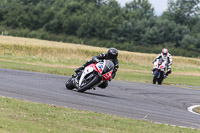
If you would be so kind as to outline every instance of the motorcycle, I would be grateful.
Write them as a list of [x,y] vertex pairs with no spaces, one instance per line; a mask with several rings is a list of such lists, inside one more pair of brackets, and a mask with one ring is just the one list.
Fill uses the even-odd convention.
[[93,88],[94,89],[99,86],[104,82],[110,80],[111,80],[112,76],[113,68],[114,70],[114,65],[112,61],[108,60],[105,60],[103,61],[91,64],[84,69],[77,73],[72,75],[72,77],[67,81],[65,85],[67,89],[72,90],[75,88],[76,88],[78,92],[85,92],[85,91]]
[[156,84],[157,81],[159,85],[161,85],[165,77],[165,72],[167,64],[167,62],[161,58],[162,59],[158,59],[154,62],[153,73],[153,84]]

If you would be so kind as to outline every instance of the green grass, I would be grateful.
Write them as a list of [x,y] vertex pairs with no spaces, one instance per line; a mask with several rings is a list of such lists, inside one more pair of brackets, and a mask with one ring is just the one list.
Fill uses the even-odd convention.
[[[178,75],[172,75],[174,74],[170,75],[169,75],[167,79],[164,79],[163,84],[166,85],[180,86],[183,85],[195,86],[199,86],[199,90],[200,88],[200,81],[199,83],[200,76],[192,76],[186,75],[182,76]],[[119,75],[121,75],[117,77],[118,80],[122,80],[131,81],[141,82],[152,83],[153,77],[151,73],[151,70],[149,73],[135,72],[129,73],[131,72],[118,72]]]
[[29,64],[23,63],[19,63],[21,62],[17,63],[8,61],[1,61],[0,67],[3,68],[15,69],[20,70],[32,71],[36,72],[40,72],[53,74],[64,75],[72,75],[74,73],[73,70],[74,69],[64,68],[58,68],[54,67],[42,66]]
[[37,103],[33,103],[25,101],[16,100],[8,98],[4,98],[0,97],[0,119],[1,117],[0,126],[0,132],[17,133],[48,133],[46,132],[62,133],[66,132],[67,133],[104,133],[102,132],[109,133],[199,133],[199,130],[182,128],[160,124],[156,124],[142,120],[136,120],[108,115],[103,114],[95,112],[84,111],[73,109],[66,108],[58,106],[41,104]]
[[194,111],[200,114],[200,107],[196,107],[198,108],[194,108]]
[[180,85],[184,85],[195,86],[199,86],[199,90],[200,88],[200,81],[199,83],[200,76],[196,76],[184,75],[185,76],[179,75],[171,75],[164,81],[166,84],[173,85],[178,85],[176,86]]

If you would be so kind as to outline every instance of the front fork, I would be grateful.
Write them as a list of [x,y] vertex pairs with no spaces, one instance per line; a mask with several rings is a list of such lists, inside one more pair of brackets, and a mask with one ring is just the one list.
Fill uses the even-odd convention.
[[158,72],[157,77],[158,78],[159,78],[161,73],[158,69],[154,69],[153,72],[153,77],[156,73],[157,72]]
[[157,78],[161,78],[160,77],[162,73],[162,76],[165,76],[166,75],[165,71],[160,70],[156,69],[154,69],[153,72],[153,77],[158,70],[158,73]]
[[77,73],[72,75],[73,79],[73,83],[76,88],[78,88],[79,84],[79,81],[82,74],[82,71],[81,71]]

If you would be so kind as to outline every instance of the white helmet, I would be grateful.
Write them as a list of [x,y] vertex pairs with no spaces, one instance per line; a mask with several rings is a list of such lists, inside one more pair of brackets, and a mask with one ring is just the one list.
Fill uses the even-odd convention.
[[168,53],[168,49],[164,48],[162,51],[162,56],[166,57]]

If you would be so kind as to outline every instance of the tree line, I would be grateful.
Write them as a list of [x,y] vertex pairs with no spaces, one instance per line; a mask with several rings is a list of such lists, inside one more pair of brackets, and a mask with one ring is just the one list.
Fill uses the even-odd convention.
[[104,47],[114,47],[123,50],[152,53],[159,53],[164,46],[169,49],[173,55],[178,55],[192,57],[200,57],[200,0],[177,0],[170,3],[167,10],[160,16],[155,15],[154,9],[148,0],[133,0],[122,7],[120,5],[116,0],[0,0],[0,30],[1,34],[5,34],[17,36],[30,37],[51,40],[85,44],[90,45]]

